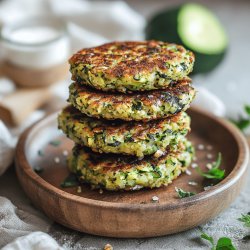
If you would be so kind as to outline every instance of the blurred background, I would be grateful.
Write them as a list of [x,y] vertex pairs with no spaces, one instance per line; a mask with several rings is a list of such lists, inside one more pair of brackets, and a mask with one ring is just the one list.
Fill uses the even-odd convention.
[[0,0],[0,62],[0,117],[1,141],[11,141],[5,136],[10,130],[10,135],[13,139],[9,146],[13,148],[20,132],[31,123],[49,113],[59,109],[66,104],[68,86],[70,82],[69,67],[67,61],[71,54],[84,47],[94,46],[114,40],[133,40],[154,39],[182,44],[196,54],[196,61],[194,71],[192,76],[194,84],[198,90],[198,95],[194,104],[198,105],[220,116],[226,116],[235,119],[242,115],[245,126],[250,124],[249,116],[244,113],[244,105],[250,103],[249,93],[250,87],[250,81],[249,74],[250,66],[249,62],[250,54],[249,46],[250,42],[250,1],[188,1],[139,0],[115,1],[57,0]]

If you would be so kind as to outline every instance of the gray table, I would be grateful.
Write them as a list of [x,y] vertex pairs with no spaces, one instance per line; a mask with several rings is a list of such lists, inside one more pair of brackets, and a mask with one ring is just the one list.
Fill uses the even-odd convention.
[[[203,85],[213,92],[226,104],[228,115],[234,116],[240,112],[244,103],[250,103],[249,92],[250,94],[250,80],[249,76],[250,70],[250,65],[249,61],[250,55],[250,1],[212,1],[208,2],[202,1],[207,5],[217,14],[226,28],[230,41],[230,47],[226,58],[222,64],[214,71],[207,75],[194,77],[195,83]],[[48,230],[51,235],[57,240],[59,244],[68,249],[102,249],[106,243],[110,243],[116,249],[205,249],[209,249],[208,245],[199,239],[199,233],[196,228],[179,234],[169,236],[147,239],[113,239],[93,236],[73,231],[54,223]],[[250,249],[250,241],[245,243],[240,239],[249,232],[237,219],[241,213],[246,213],[250,211],[250,175],[248,178],[248,184],[237,199],[224,213],[220,214],[217,218],[202,226],[203,230],[215,237],[226,236],[231,237],[235,245],[241,250]],[[4,176],[0,177],[0,196],[4,196],[8,198],[20,209],[34,209],[22,191],[15,176],[14,169],[10,168]],[[173,1],[137,1],[129,0],[128,3],[138,11],[147,17],[149,17],[156,11],[173,4]]]

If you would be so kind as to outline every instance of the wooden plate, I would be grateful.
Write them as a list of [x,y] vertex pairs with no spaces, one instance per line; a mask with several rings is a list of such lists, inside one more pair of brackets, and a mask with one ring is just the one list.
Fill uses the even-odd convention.
[[[80,231],[97,235],[116,237],[149,237],[170,234],[189,229],[207,221],[229,206],[239,193],[245,180],[249,156],[247,143],[239,130],[228,122],[197,109],[192,109],[188,112],[192,118],[192,131],[189,137],[196,147],[197,162],[202,169],[206,170],[206,164],[215,160],[219,151],[223,157],[222,167],[226,172],[226,177],[219,183],[204,191],[204,187],[211,184],[198,175],[195,169],[190,167],[191,175],[183,174],[169,186],[157,189],[128,192],[111,192],[105,191],[101,194],[98,190],[92,190],[87,186],[82,186],[82,193],[77,193],[77,187],[62,189],[60,184],[68,174],[66,166],[66,154],[74,144],[58,131],[56,118],[57,114],[52,115],[35,124],[23,133],[18,143],[16,153],[16,169],[19,180],[24,190],[33,203],[52,219],[65,226]],[[179,199],[175,191],[175,186],[188,191],[195,191],[197,195],[187,198]],[[160,197],[158,203],[152,203],[152,196]],[[44,170],[38,175],[32,168],[41,168]],[[62,144],[49,143],[54,140],[59,140]],[[193,186],[187,183],[191,181],[195,182],[199,185]]]

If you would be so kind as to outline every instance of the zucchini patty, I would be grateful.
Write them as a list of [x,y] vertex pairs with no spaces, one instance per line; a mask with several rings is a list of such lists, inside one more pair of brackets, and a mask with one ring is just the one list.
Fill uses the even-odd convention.
[[74,147],[72,153],[68,159],[68,165],[71,171],[76,174],[82,183],[90,183],[93,188],[104,188],[108,190],[137,190],[143,188],[154,188],[169,184],[183,172],[191,162],[193,154],[193,147],[189,141],[186,140],[179,144],[178,151],[172,152],[167,150],[164,155],[158,158],[146,157],[141,160],[135,157],[127,156],[119,156],[112,154],[99,154],[94,152],[87,148],[83,148],[79,145]]
[[177,84],[173,84],[164,90],[155,90],[130,94],[101,92],[82,85],[73,81],[69,88],[70,93],[69,98],[70,103],[83,113],[91,117],[103,118],[108,120],[119,119],[129,121],[133,120],[137,121],[157,119],[171,116],[187,109],[195,96],[195,89],[190,85],[189,81],[183,80]]
[[140,91],[166,88],[170,83],[184,78],[192,71],[194,62],[194,54],[183,47],[179,45],[157,41],[129,42],[114,42],[91,48],[83,49],[72,56],[69,61],[73,80],[89,85],[97,89],[105,91],[115,90],[121,92],[136,91]]
[[99,119],[91,118],[83,114],[72,106],[69,106],[62,111],[58,117],[59,128],[71,139],[76,143],[89,147],[96,152],[135,155],[139,157],[152,154],[159,155],[164,151],[169,144],[172,149],[176,149],[178,142],[187,134],[190,129],[190,118],[186,113],[182,112],[172,117],[154,121],[150,121],[146,123],[138,122],[122,122],[119,120],[111,121]]

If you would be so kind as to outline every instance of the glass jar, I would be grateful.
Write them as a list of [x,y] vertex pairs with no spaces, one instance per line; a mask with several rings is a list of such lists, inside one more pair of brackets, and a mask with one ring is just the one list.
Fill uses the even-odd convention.
[[27,87],[46,86],[59,81],[67,77],[69,68],[67,60],[70,54],[70,42],[65,23],[58,18],[50,16],[45,16],[41,17],[35,17],[22,20],[17,23],[6,24],[2,27],[0,35],[1,39],[1,44],[3,55],[2,72],[16,83],[17,86]]

